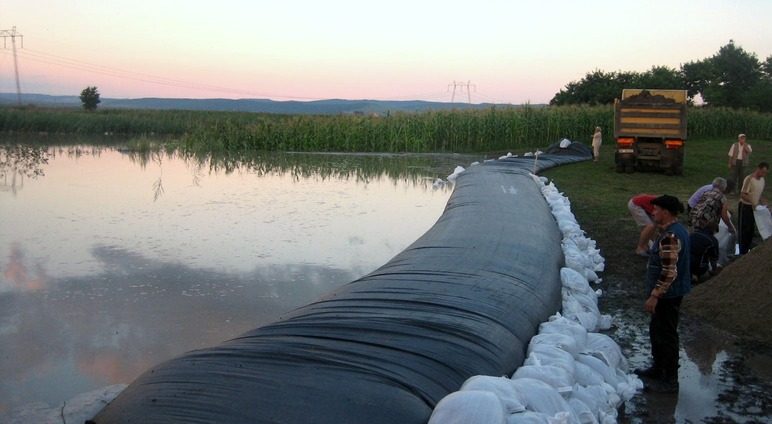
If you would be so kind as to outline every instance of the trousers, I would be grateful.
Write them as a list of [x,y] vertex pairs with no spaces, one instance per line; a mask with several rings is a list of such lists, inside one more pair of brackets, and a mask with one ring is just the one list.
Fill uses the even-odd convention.
[[747,253],[750,249],[755,230],[755,219],[752,205],[749,205],[739,201],[738,206],[738,233],[739,253],[742,255]]
[[674,378],[677,379],[678,371],[679,353],[680,341],[678,331],[678,326],[680,311],[680,307],[683,297],[675,297],[673,298],[663,298],[659,299],[653,315],[652,313],[649,329],[650,341],[654,367],[663,371],[665,377],[670,379]]

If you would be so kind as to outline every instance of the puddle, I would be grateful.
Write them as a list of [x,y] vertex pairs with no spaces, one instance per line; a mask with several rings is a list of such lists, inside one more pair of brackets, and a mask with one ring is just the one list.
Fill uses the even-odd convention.
[[[741,340],[694,317],[682,313],[679,328],[681,343],[679,377],[680,389],[678,394],[659,394],[640,392],[625,404],[619,416],[619,423],[772,423],[772,348]],[[622,348],[628,359],[631,370],[648,365],[650,359],[648,333],[649,317],[642,310],[643,301],[638,286],[611,282],[606,285],[605,311],[614,317],[615,326],[609,333]]]

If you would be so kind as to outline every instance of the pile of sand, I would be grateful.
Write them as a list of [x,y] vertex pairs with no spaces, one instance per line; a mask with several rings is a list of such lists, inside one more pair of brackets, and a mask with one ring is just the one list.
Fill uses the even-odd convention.
[[717,327],[722,328],[741,338],[757,340],[772,345],[772,241],[768,240],[726,266],[720,274],[701,284],[694,287],[691,293],[684,298],[683,308],[686,314],[698,317]]

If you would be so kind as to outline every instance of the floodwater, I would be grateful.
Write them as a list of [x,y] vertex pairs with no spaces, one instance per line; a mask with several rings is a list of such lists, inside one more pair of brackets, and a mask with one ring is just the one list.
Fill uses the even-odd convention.
[[[621,423],[772,423],[772,353],[770,347],[736,339],[729,334],[682,312],[679,327],[681,349],[679,355],[679,392],[674,394],[640,392],[623,406],[619,419]],[[612,278],[604,284],[604,295],[601,299],[601,310],[612,315],[615,326],[609,334],[620,345],[630,364],[630,370],[649,366],[651,356],[648,335],[649,315],[643,312],[643,279],[633,282]],[[635,257],[628,266],[639,267],[643,276],[645,259]]]
[[0,402],[0,419],[15,409],[35,402],[55,406],[81,393],[116,383],[129,383],[143,371],[157,363],[193,349],[207,347],[274,320],[281,315],[377,268],[409,245],[433,225],[443,211],[452,187],[432,185],[437,177],[446,178],[457,165],[467,166],[474,158],[451,155],[345,155],[275,154],[245,158],[185,157],[177,153],[132,153],[111,147],[57,146],[5,146],[0,171]]

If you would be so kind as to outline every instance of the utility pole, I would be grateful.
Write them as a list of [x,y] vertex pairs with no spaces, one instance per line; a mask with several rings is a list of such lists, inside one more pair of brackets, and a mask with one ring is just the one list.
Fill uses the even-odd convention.
[[10,38],[12,47],[14,63],[15,80],[16,84],[18,105],[21,106],[21,93],[17,60],[16,41],[17,36],[21,41],[21,48],[23,48],[23,35],[17,33],[15,25],[11,30],[0,30],[0,35],[3,39],[4,49],[7,48],[7,39]]
[[467,93],[468,99],[468,103],[472,104],[471,103],[471,94],[470,87],[474,87],[476,92],[476,85],[472,84],[469,80],[466,83],[458,81],[452,81],[454,82],[448,85],[448,90],[452,86],[453,88],[451,100],[451,104],[455,102],[456,89],[460,87],[465,88]]

